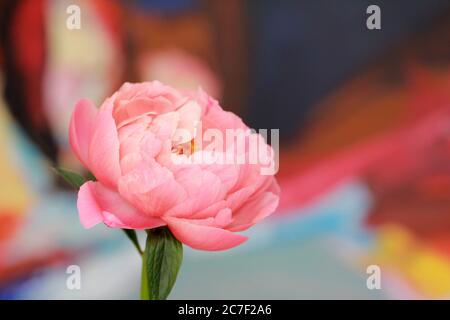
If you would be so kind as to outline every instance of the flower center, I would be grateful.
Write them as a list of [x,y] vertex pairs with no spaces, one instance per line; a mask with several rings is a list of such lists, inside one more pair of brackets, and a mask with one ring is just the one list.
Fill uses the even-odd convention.
[[195,148],[195,143],[193,138],[191,141],[181,144],[176,145],[172,147],[171,152],[180,155],[190,155],[196,151]]

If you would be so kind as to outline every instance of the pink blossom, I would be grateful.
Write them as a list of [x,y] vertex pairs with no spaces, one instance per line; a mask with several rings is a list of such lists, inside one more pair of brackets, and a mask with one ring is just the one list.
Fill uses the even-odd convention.
[[[197,147],[196,140],[202,132],[210,128],[217,129],[223,132],[228,129],[249,129],[239,117],[222,109],[217,102],[201,90],[194,93],[181,92],[155,81],[135,84],[126,83],[97,109],[89,100],[83,99],[78,102],[72,115],[70,127],[70,143],[74,152],[85,167],[95,175],[97,181],[86,182],[79,190],[77,205],[81,222],[85,228],[89,228],[101,222],[112,228],[145,229],[167,226],[178,240],[195,249],[208,250],[225,250],[243,243],[247,238],[237,232],[245,230],[272,213],[278,204],[280,190],[273,175],[261,175],[259,163],[201,163],[175,164],[172,157],[193,157],[205,151]],[[176,134],[181,131],[189,133],[188,138],[182,139]],[[227,148],[224,153],[236,151]],[[246,148],[245,153],[252,151]]]

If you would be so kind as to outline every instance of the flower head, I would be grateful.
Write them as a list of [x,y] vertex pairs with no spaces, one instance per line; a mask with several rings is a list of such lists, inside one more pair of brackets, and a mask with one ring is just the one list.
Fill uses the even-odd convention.
[[[192,248],[207,250],[224,250],[241,244],[247,238],[235,232],[245,230],[272,213],[277,208],[280,190],[273,175],[261,174],[262,161],[248,161],[256,149],[245,142],[256,141],[259,151],[264,150],[272,157],[272,150],[258,134],[252,133],[239,117],[222,109],[217,102],[200,89],[196,92],[182,92],[155,81],[135,84],[126,83],[97,109],[89,100],[83,99],[75,106],[70,125],[70,142],[74,152],[85,167],[93,173],[98,180],[86,182],[79,190],[77,205],[81,222],[87,229],[101,222],[112,228],[149,229],[167,225],[176,238]],[[229,129],[240,132],[225,143],[217,144],[218,137],[227,135]],[[245,147],[236,148],[241,137]],[[205,138],[211,131],[217,139]]]

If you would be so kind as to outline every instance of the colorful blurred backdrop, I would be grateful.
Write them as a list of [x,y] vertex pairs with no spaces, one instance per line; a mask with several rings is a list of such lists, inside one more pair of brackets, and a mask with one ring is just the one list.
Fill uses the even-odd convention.
[[[300,299],[304,298],[345,299],[450,299],[450,2],[446,0],[377,0],[381,13],[381,30],[368,30],[366,9],[373,1],[359,0],[226,0],[0,0],[0,286],[0,299],[136,299],[139,291],[140,259],[121,231],[100,226],[85,231],[79,223],[75,206],[76,194],[53,174],[51,167],[57,165],[77,171],[81,170],[68,145],[68,121],[75,102],[85,96],[98,104],[125,81],[158,80],[183,89],[201,87],[220,101],[223,108],[238,113],[252,128],[280,128],[281,140],[279,181],[282,189],[281,207],[268,220],[248,231],[251,239],[241,247],[225,252],[210,253],[187,249],[184,263],[171,298],[196,299]],[[81,290],[69,290],[66,285],[68,265],[81,266]],[[369,290],[366,284],[370,264],[381,267],[381,289]],[[80,29],[67,28],[71,4],[81,9]]]

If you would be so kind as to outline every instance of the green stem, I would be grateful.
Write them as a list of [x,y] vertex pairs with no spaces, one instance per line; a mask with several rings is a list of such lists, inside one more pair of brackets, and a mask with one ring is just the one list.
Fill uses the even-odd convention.
[[141,291],[140,295],[142,300],[165,300],[169,295],[174,285],[182,262],[183,254],[183,248],[181,242],[178,241],[167,227],[160,227],[158,228],[146,230],[147,234],[145,249],[142,258]]
[[149,293],[148,285],[147,270],[147,259],[148,255],[147,254],[147,250],[143,252],[142,259],[142,264],[141,283],[141,289],[140,296],[141,300],[150,300]]

